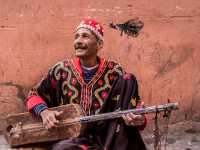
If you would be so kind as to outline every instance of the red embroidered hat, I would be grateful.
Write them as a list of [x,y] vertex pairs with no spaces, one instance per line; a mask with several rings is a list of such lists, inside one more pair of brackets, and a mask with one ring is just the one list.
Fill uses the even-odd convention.
[[91,30],[97,37],[103,41],[103,28],[97,21],[90,19],[85,19],[82,21],[81,22],[77,28],[77,30],[80,28],[85,28]]

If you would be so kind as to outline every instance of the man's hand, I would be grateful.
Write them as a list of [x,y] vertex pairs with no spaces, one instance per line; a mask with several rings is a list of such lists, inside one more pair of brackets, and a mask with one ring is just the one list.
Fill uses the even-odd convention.
[[136,115],[132,113],[127,113],[129,114],[126,114],[122,116],[126,124],[126,125],[131,126],[139,126],[144,124],[145,120],[145,119],[143,115]]
[[44,110],[40,113],[41,119],[42,117],[43,124],[46,129],[51,129],[55,127],[56,127],[59,122],[56,117],[60,116],[62,113],[62,112],[55,111],[46,109]]

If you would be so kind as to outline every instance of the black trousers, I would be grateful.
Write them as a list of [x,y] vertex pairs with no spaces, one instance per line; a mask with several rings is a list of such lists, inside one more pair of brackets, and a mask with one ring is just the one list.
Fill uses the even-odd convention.
[[102,148],[101,148],[96,144],[90,141],[89,139],[85,138],[72,138],[74,139],[70,139],[59,141],[59,142],[54,144],[52,150],[102,150]]

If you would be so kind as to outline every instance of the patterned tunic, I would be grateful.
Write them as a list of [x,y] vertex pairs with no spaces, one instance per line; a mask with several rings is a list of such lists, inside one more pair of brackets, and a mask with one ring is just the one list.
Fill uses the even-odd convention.
[[[46,77],[42,79],[38,85],[30,91],[26,104],[29,111],[41,110],[46,107],[54,107],[71,103],[76,103],[81,105],[85,115],[90,115],[98,113],[103,113],[118,110],[118,108],[123,110],[140,106],[141,101],[138,92],[138,87],[136,78],[133,75],[125,74],[120,65],[114,62],[99,58],[99,65],[96,72],[93,76],[91,80],[85,80],[84,76],[86,72],[82,70],[79,58],[68,60],[66,60],[59,62],[50,69]],[[89,150],[89,149],[96,150],[108,149],[111,150],[146,150],[145,146],[139,133],[138,129],[143,129],[146,125],[146,119],[143,125],[135,127],[129,127],[120,119],[115,120],[101,121],[89,124],[84,133],[81,137],[62,141],[59,142],[54,145],[54,150],[59,150],[63,149],[70,150],[74,149]],[[120,144],[122,140],[124,144]]]
[[82,108],[86,115],[90,115],[93,114],[98,113],[105,100],[107,97],[113,83],[120,75],[123,75],[123,71],[121,66],[115,62],[106,60],[102,58],[98,58],[99,60],[99,65],[97,70],[90,82],[86,83],[84,80],[79,58],[75,58],[70,60],[66,60],[59,62],[50,69],[46,77],[42,79],[42,80],[36,87],[31,90],[27,99],[27,107],[30,112],[36,105],[40,104],[44,104],[50,107],[54,107],[65,104],[74,103],[81,104]]

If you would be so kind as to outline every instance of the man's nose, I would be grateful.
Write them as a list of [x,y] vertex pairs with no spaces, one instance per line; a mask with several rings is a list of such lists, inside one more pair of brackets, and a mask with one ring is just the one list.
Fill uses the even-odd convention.
[[83,38],[80,36],[75,39],[76,43],[82,43],[83,42]]
[[84,44],[83,43],[82,40],[75,40],[74,44],[75,42],[75,45],[79,46]]
[[74,43],[76,46],[80,46],[84,44],[83,39],[81,38],[76,38],[74,42]]

